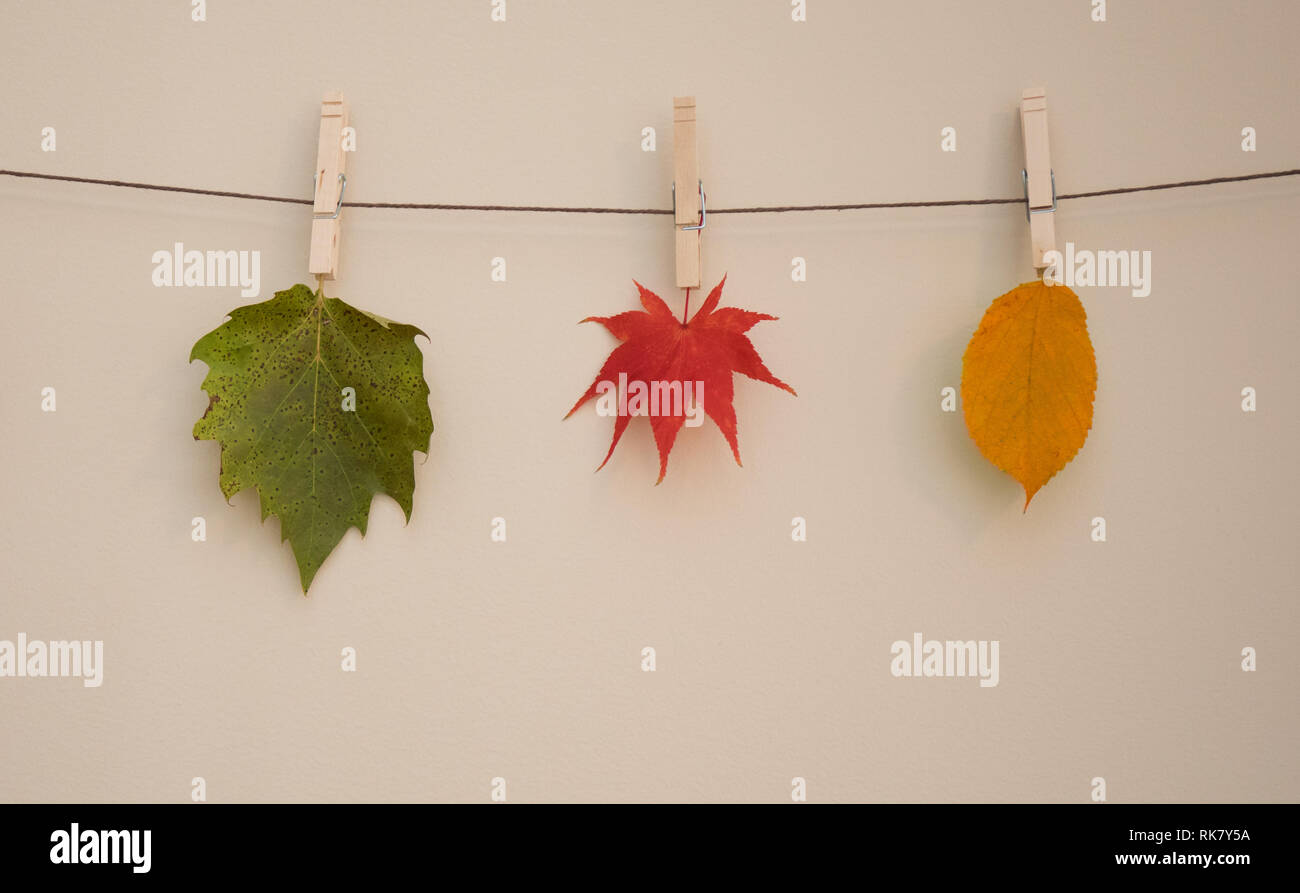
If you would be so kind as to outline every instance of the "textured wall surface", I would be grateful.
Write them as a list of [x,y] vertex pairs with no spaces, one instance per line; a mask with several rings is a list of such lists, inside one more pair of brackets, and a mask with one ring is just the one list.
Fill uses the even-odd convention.
[[[681,435],[662,486],[648,425],[636,422],[599,475],[612,423],[588,410],[561,422],[613,344],[606,331],[576,321],[634,307],[634,276],[679,308],[667,218],[352,209],[345,213],[341,277],[328,292],[421,329],[435,430],[408,526],[390,498],[375,500],[367,538],[350,531],[303,598],[291,553],[250,492],[222,500],[216,443],[191,440],[206,368],[186,363],[192,343],[247,300],[234,288],[154,288],[152,252],[172,247],[260,250],[263,298],[306,278],[309,210],[300,206],[0,178],[1,638],[103,640],[104,682],[0,677],[0,800],[188,801],[193,777],[205,778],[209,800],[487,800],[493,777],[506,778],[510,800],[787,800],[797,775],[813,801],[1086,801],[1098,776],[1112,801],[1297,800],[1297,749],[1298,307],[1293,261],[1300,224],[1297,178],[1061,202],[1056,229],[1062,246],[1152,251],[1152,293],[1080,287],[1100,368],[1094,428],[1081,454],[1022,511],[1021,488],[983,459],[939,394],[960,381],[962,351],[989,301],[1032,275],[1025,218],[1019,205],[713,217],[703,238],[705,280],[728,274],[728,302],[781,317],[750,332],[770,368],[800,396],[738,378],[741,469],[711,423]],[[697,95],[702,172],[712,206],[1010,197],[1020,194],[1019,90],[1047,86],[1054,168],[1061,193],[1300,167],[1296,3],[1112,2],[1107,23],[1090,22],[1088,2],[809,2],[807,23],[792,22],[788,2],[509,2],[507,22],[492,22],[489,3],[212,2],[201,24],[182,2],[0,4],[0,168],[308,197],[321,92],[345,90],[358,136],[346,197],[384,201],[668,207],[673,95]],[[890,675],[891,642],[924,637],[1000,642],[1000,683]],[[492,257],[507,258],[508,281],[490,281]],[[507,519],[508,541],[489,540],[492,518]],[[957,128],[958,151],[939,151],[945,126]],[[792,517],[807,518],[807,542],[791,541]],[[791,258],[807,259],[807,282],[791,281]],[[1241,411],[1241,388],[1256,388],[1258,411]],[[342,648],[357,649],[357,672],[340,670]],[[1258,151],[1241,151],[1244,126],[1257,128]],[[645,126],[657,128],[658,152],[641,151]],[[207,541],[191,541],[192,517],[206,518]],[[57,152],[40,150],[45,126],[57,129]],[[657,649],[657,671],[641,671],[643,647]],[[41,411],[43,387],[56,388],[57,411]],[[1258,671],[1242,672],[1244,647],[1257,649]],[[1090,538],[1096,516],[1107,519],[1107,542]]]

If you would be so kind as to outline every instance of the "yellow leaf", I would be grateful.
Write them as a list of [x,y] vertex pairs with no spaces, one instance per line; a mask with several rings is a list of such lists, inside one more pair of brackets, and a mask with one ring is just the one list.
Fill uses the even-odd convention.
[[988,308],[963,357],[962,400],[967,429],[983,455],[1022,484],[1026,494],[1025,509],[1036,492],[1079,451],[1091,427],[1097,377],[1095,357],[1087,329],[1085,311],[1077,295],[1065,285],[1048,286],[1037,280],[1020,285],[997,299]]

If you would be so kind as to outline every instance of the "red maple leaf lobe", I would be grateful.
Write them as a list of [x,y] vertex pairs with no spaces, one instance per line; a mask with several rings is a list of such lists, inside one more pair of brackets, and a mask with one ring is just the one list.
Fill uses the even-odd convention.
[[[659,483],[665,476],[670,451],[690,412],[689,397],[678,403],[666,399],[650,411],[635,412],[635,398],[629,402],[625,390],[639,382],[665,395],[675,383],[682,393],[695,395],[695,406],[713,420],[729,444],[738,465],[737,421],[733,404],[733,371],[796,394],[794,389],[774,376],[766,367],[745,332],[759,322],[777,317],[730,307],[719,308],[725,276],[688,323],[678,319],[660,297],[636,282],[644,311],[632,310],[609,317],[589,317],[581,322],[598,321],[622,343],[611,352],[594,381],[565,417],[569,417],[591,398],[614,390],[619,403],[611,445],[599,468],[604,468],[634,414],[648,414],[660,457]],[[634,411],[624,411],[631,404]]]

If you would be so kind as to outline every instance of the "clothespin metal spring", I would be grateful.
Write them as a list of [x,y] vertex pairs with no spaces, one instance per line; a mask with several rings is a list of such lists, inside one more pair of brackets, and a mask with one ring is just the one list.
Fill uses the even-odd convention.
[[[703,230],[707,224],[707,216],[705,198],[705,194],[702,184],[702,179],[698,181],[700,204],[700,216],[698,225],[684,225],[679,228],[683,231],[694,231]],[[675,183],[672,184],[673,206],[673,215],[676,216],[676,202]]]

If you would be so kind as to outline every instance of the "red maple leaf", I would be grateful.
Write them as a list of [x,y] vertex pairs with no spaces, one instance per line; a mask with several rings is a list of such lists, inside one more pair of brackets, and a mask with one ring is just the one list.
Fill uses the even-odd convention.
[[[597,471],[605,466],[634,414],[648,414],[660,457],[659,483],[663,480],[673,443],[694,407],[696,419],[700,409],[715,422],[730,446],[739,466],[737,423],[733,402],[733,371],[796,394],[794,390],[769,372],[745,332],[761,321],[777,317],[730,307],[718,308],[726,275],[689,322],[677,319],[662,298],[637,283],[644,311],[632,310],[609,317],[589,317],[581,322],[598,321],[621,342],[606,360],[596,378],[564,418],[568,418],[593,396],[609,394],[618,398],[619,409],[609,450]],[[655,411],[626,413],[625,406],[636,409],[636,399],[626,392],[639,382],[646,384],[650,392],[665,397]],[[671,400],[671,384],[679,385],[682,400]],[[687,395],[695,396],[694,406]]]

